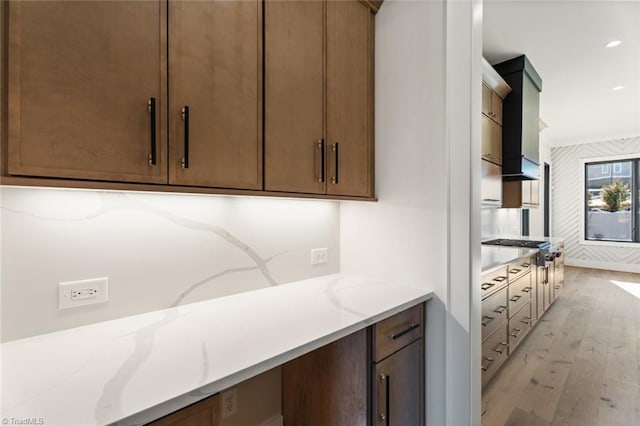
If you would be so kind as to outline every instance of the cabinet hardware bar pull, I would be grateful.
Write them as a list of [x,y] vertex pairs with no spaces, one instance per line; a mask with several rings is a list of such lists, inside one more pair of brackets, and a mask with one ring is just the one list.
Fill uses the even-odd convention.
[[319,183],[323,183],[325,180],[325,146],[324,139],[319,139],[317,142],[317,146],[319,151],[320,157],[320,170],[317,178]]
[[148,102],[148,110],[150,113],[150,146],[151,150],[149,156],[149,165],[153,166],[157,164],[157,158],[156,135],[156,99],[153,97],[151,97]]
[[492,279],[496,281],[498,282],[501,282],[506,280],[508,278],[503,276],[499,276]]
[[339,182],[339,177],[338,179],[339,171],[339,143],[337,142],[332,145],[332,150],[334,153],[334,159],[335,163],[334,168],[334,174],[332,178],[332,183],[334,184],[338,184]]
[[512,269],[508,272],[515,274],[519,273],[521,270],[517,268],[514,268]]
[[522,330],[518,328],[514,328],[513,331],[514,332],[509,335],[516,338],[517,338],[520,333]]
[[510,299],[512,302],[516,302],[523,296],[518,295],[516,295]]
[[500,200],[496,199],[486,198],[485,197],[482,201],[500,202]]
[[189,106],[185,105],[181,111],[182,120],[184,121],[184,155],[182,159],[181,165],[183,169],[189,168]]
[[482,371],[486,372],[490,367],[494,361],[494,359],[490,357],[485,357],[485,359],[487,362],[487,364],[486,365],[482,365]]
[[507,308],[507,306],[500,305],[493,311],[499,314],[502,314]]
[[526,293],[529,293],[533,288],[529,286],[522,289],[522,291]]
[[405,329],[398,333],[394,334],[389,334],[389,337],[394,340],[395,340],[414,330],[415,329],[420,327],[420,325],[419,324],[411,323]]
[[491,316],[485,315],[487,316],[483,316],[482,323],[483,328],[485,326],[486,326],[496,318]]
[[496,285],[492,283],[483,283],[481,287],[483,291],[484,290],[487,290]]
[[500,342],[493,350],[498,353],[502,354],[505,349],[506,349],[508,345],[504,342]]
[[387,426],[389,425],[389,398],[390,380],[390,376],[383,373],[380,376],[380,381],[384,386],[385,395],[384,397],[385,405],[385,409],[379,413],[378,418],[380,422]]

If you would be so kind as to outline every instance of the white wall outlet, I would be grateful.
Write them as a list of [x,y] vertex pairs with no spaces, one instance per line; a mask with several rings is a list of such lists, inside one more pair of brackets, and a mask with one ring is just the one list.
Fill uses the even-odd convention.
[[221,405],[222,418],[224,419],[228,418],[232,416],[237,413],[238,405],[237,388],[233,388],[227,391],[222,392],[220,401]]
[[108,302],[108,277],[66,282],[62,282],[58,284],[59,305],[59,309],[64,309],[86,305],[100,303]]
[[311,249],[311,265],[317,265],[324,264],[328,263],[328,249],[326,248],[318,248],[314,249]]

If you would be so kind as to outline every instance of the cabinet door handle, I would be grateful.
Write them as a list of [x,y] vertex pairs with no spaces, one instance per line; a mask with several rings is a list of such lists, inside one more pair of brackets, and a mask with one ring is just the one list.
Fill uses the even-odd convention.
[[500,342],[493,350],[498,353],[502,354],[505,349],[507,348],[508,344],[505,342]]
[[492,283],[483,283],[481,287],[483,291],[484,290],[487,290],[496,285]]
[[332,150],[334,154],[334,174],[332,178],[332,183],[334,184],[338,184],[339,182],[339,177],[338,179],[339,173],[339,143],[337,142],[333,144],[332,145]]
[[381,411],[378,416],[379,423],[385,424],[383,425],[388,426],[390,421],[390,415],[389,410],[390,406],[389,402],[390,376],[383,373],[380,376],[380,381],[384,388],[384,393],[385,409]]
[[394,340],[395,340],[420,327],[420,325],[419,324],[411,323],[403,330],[395,334],[389,334],[389,337]]
[[181,165],[183,169],[189,168],[189,106],[185,105],[181,111],[182,120],[184,121],[184,155],[182,159]]
[[507,280],[506,279],[508,278],[503,276],[499,276],[492,279],[495,281],[500,282]]
[[523,318],[520,322],[526,325],[530,325],[529,321],[531,320],[531,317],[527,317]]
[[149,165],[154,167],[157,163],[157,157],[156,134],[156,99],[153,97],[151,97],[148,102],[148,110],[150,114],[150,144]]
[[493,311],[499,314],[502,314],[507,308],[507,306],[500,305]]
[[521,272],[521,269],[515,268],[511,269],[509,272],[514,274],[518,274],[517,273]]
[[529,293],[532,289],[532,287],[526,287],[522,289],[522,292]]
[[517,338],[519,334],[520,334],[522,330],[518,328],[514,328],[512,332],[511,334],[510,332],[510,336]]
[[482,325],[483,327],[486,326],[496,318],[491,316],[485,315],[482,319]]
[[494,361],[494,359],[490,357],[486,357],[484,358],[487,362],[487,363],[482,365],[482,371],[485,372],[488,370],[493,363]]
[[482,201],[498,202],[499,202],[501,201],[497,199],[485,198]]
[[510,300],[510,301],[515,302],[516,302],[523,296],[517,295],[513,296]]
[[319,171],[317,175],[317,179],[319,183],[325,182],[325,144],[324,139],[319,139],[317,142],[318,153],[318,157],[316,157],[320,159]]

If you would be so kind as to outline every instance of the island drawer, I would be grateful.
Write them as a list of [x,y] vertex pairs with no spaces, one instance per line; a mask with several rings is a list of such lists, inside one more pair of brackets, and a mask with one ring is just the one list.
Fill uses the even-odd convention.
[[508,337],[509,349],[509,354],[513,353],[516,347],[520,344],[531,328],[532,318],[531,303],[527,303],[521,310],[517,312],[513,318],[509,320],[509,333]]
[[482,275],[481,292],[481,298],[483,299],[494,293],[504,287],[508,285],[507,271],[507,267],[501,267],[496,270]]
[[508,309],[507,288],[504,287],[482,301],[482,341],[486,340],[508,317]]
[[483,342],[482,347],[482,359],[481,363],[482,375],[482,384],[483,386],[490,380],[507,358],[508,350],[508,340],[507,333],[509,324],[505,323],[498,328],[488,339]]
[[508,289],[509,307],[509,318],[511,318],[526,304],[530,302],[533,288],[532,285],[532,274],[528,273],[509,285]]

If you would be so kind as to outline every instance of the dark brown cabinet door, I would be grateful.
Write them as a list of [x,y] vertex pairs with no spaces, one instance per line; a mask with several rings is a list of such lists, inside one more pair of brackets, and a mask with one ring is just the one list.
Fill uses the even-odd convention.
[[324,29],[325,1],[265,1],[265,189],[272,191],[285,191],[305,193],[326,193],[326,173],[323,168],[326,164],[326,144],[324,139]]
[[326,54],[327,68],[327,119],[328,179],[327,194],[355,196],[373,196],[373,35],[374,17],[369,8],[358,1],[327,1],[327,50]]
[[[55,1],[31,2],[16,1],[9,4],[9,103],[8,174],[151,183],[167,183],[165,94],[166,47],[166,3],[162,1],[97,1],[87,2]],[[149,109],[151,97],[154,101],[155,119]],[[152,150],[155,156],[155,165],[149,164]],[[151,146],[155,134],[155,151]]]
[[249,189],[262,189],[261,93],[262,3],[258,1],[170,1],[169,6],[169,62],[170,184]]
[[148,426],[217,426],[220,424],[219,419],[219,395],[215,395],[206,399],[153,422]]
[[375,374],[372,381],[374,390],[373,397],[374,404],[373,425],[398,426],[414,425],[419,426],[424,424],[423,407],[424,391],[423,387],[424,379],[424,372],[422,367],[423,349],[424,341],[420,339],[385,359],[377,363],[374,368]]

